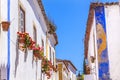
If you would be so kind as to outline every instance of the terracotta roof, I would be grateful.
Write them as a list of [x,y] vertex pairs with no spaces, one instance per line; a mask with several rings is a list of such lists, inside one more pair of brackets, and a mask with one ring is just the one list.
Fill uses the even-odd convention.
[[87,24],[85,36],[84,45],[84,50],[85,58],[87,58],[88,52],[88,47],[89,45],[88,44],[90,33],[91,28],[93,23],[94,15],[94,8],[98,6],[108,6],[115,5],[119,5],[119,2],[114,2],[110,3],[106,2],[108,3],[100,3],[96,2],[98,3],[91,3],[88,16]]
[[65,60],[57,59],[57,62],[64,62],[67,67],[68,67],[68,63],[70,63],[77,72],[77,70],[75,66],[74,66],[70,60]]
[[[44,9],[42,2],[42,0],[37,0],[40,8],[42,12],[43,16],[47,26],[48,32],[50,30],[50,26],[49,25],[50,21],[49,21]],[[53,35],[56,41],[55,47],[58,43],[58,40],[57,35],[55,32]]]
[[68,67],[68,63],[70,63],[76,71],[77,69],[72,63],[70,60],[64,60],[64,61]]
[[69,73],[69,70],[67,66],[64,61],[65,60],[57,59],[57,62],[63,62],[65,66]]

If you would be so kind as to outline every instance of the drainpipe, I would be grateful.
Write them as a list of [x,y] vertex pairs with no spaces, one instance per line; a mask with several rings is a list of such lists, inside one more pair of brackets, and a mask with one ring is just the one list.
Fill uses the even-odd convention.
[[[7,49],[8,53],[7,66],[7,80],[11,79],[10,78],[10,27],[8,31],[7,38],[8,38],[7,41],[8,45],[7,43],[8,49],[8,51]],[[7,9],[8,13],[7,14],[7,19],[9,23],[10,21],[10,0],[7,0]]]

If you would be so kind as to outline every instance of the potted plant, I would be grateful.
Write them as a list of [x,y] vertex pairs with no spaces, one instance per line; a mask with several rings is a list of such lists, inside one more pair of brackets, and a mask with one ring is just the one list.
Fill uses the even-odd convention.
[[32,47],[34,56],[40,59],[43,59],[44,57],[44,52],[42,47],[39,47],[39,45],[36,45]]
[[39,59],[43,59],[44,57],[44,51],[43,47],[40,47],[40,54],[39,52],[40,56],[39,54]]
[[30,45],[34,44],[33,43],[32,39],[29,35],[28,33],[23,34],[25,35],[25,47],[24,45],[25,48],[30,47]]
[[50,28],[48,33],[52,34],[56,31],[56,27],[54,23],[50,21],[49,22],[49,26]]
[[21,43],[25,43],[25,37],[23,33],[17,32],[18,36],[18,42]]
[[35,57],[39,57],[40,49],[39,45],[35,45],[34,47],[33,45],[33,53]]
[[11,22],[5,21],[4,21],[0,24],[2,24],[2,27],[3,31],[8,31],[10,23]]
[[22,43],[22,46],[24,49],[29,48],[27,49],[32,50],[33,44],[35,44],[34,40],[33,42],[32,39],[29,35],[29,34],[24,32],[20,33],[22,32],[17,32],[18,36],[18,41],[21,46]]
[[46,74],[48,77],[47,76],[48,80],[51,76],[50,72],[52,71],[51,65],[53,64],[46,58],[44,58],[42,62],[42,72]]
[[23,51],[25,51],[25,46],[24,48],[25,44],[25,37],[24,33],[18,32],[17,31],[18,41],[19,49]]
[[33,41],[32,40],[28,46],[28,49],[31,50],[33,49],[33,45],[36,43]]

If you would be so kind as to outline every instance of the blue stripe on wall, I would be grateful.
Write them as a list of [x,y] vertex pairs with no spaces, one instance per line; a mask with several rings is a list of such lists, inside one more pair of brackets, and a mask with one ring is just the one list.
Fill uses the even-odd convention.
[[[10,76],[10,28],[8,31],[8,40],[7,38],[8,42],[7,40],[8,44],[8,54],[7,67],[7,80],[9,80]],[[7,18],[10,23],[10,0],[8,0],[7,7],[8,5],[8,11],[7,15],[8,17]]]
[[99,80],[110,80],[109,67],[109,63],[108,54],[107,45],[106,30],[105,14],[104,10],[104,6],[97,6],[95,9],[95,13],[96,23],[96,27],[97,41],[98,56],[98,69],[99,73],[98,71],[99,75]]

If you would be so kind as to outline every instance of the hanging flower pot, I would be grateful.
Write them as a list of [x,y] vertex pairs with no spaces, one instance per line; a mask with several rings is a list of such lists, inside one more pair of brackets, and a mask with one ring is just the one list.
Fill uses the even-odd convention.
[[32,50],[33,48],[33,44],[34,46],[35,42],[31,40],[30,45],[28,47],[29,50]]
[[39,57],[39,53],[37,53],[33,52],[33,53],[35,57]]
[[39,59],[42,60],[43,58],[43,56],[39,54]]
[[39,45],[35,45],[34,47],[33,45],[33,54],[35,57],[39,57],[40,49]]
[[2,24],[2,27],[3,31],[8,31],[10,23],[11,22],[5,21],[4,21],[0,24]]
[[25,37],[23,33],[17,32],[18,38],[18,42],[21,43],[25,43]]
[[23,37],[19,37],[18,40],[19,43],[24,43],[25,42],[25,38]]
[[51,75],[49,71],[45,72],[45,74],[46,74],[48,79],[50,79]]
[[32,45],[28,46],[28,49],[31,50],[32,50]]
[[39,52],[40,56],[39,54],[39,59],[44,59],[44,53],[43,48],[40,48],[40,54]]

